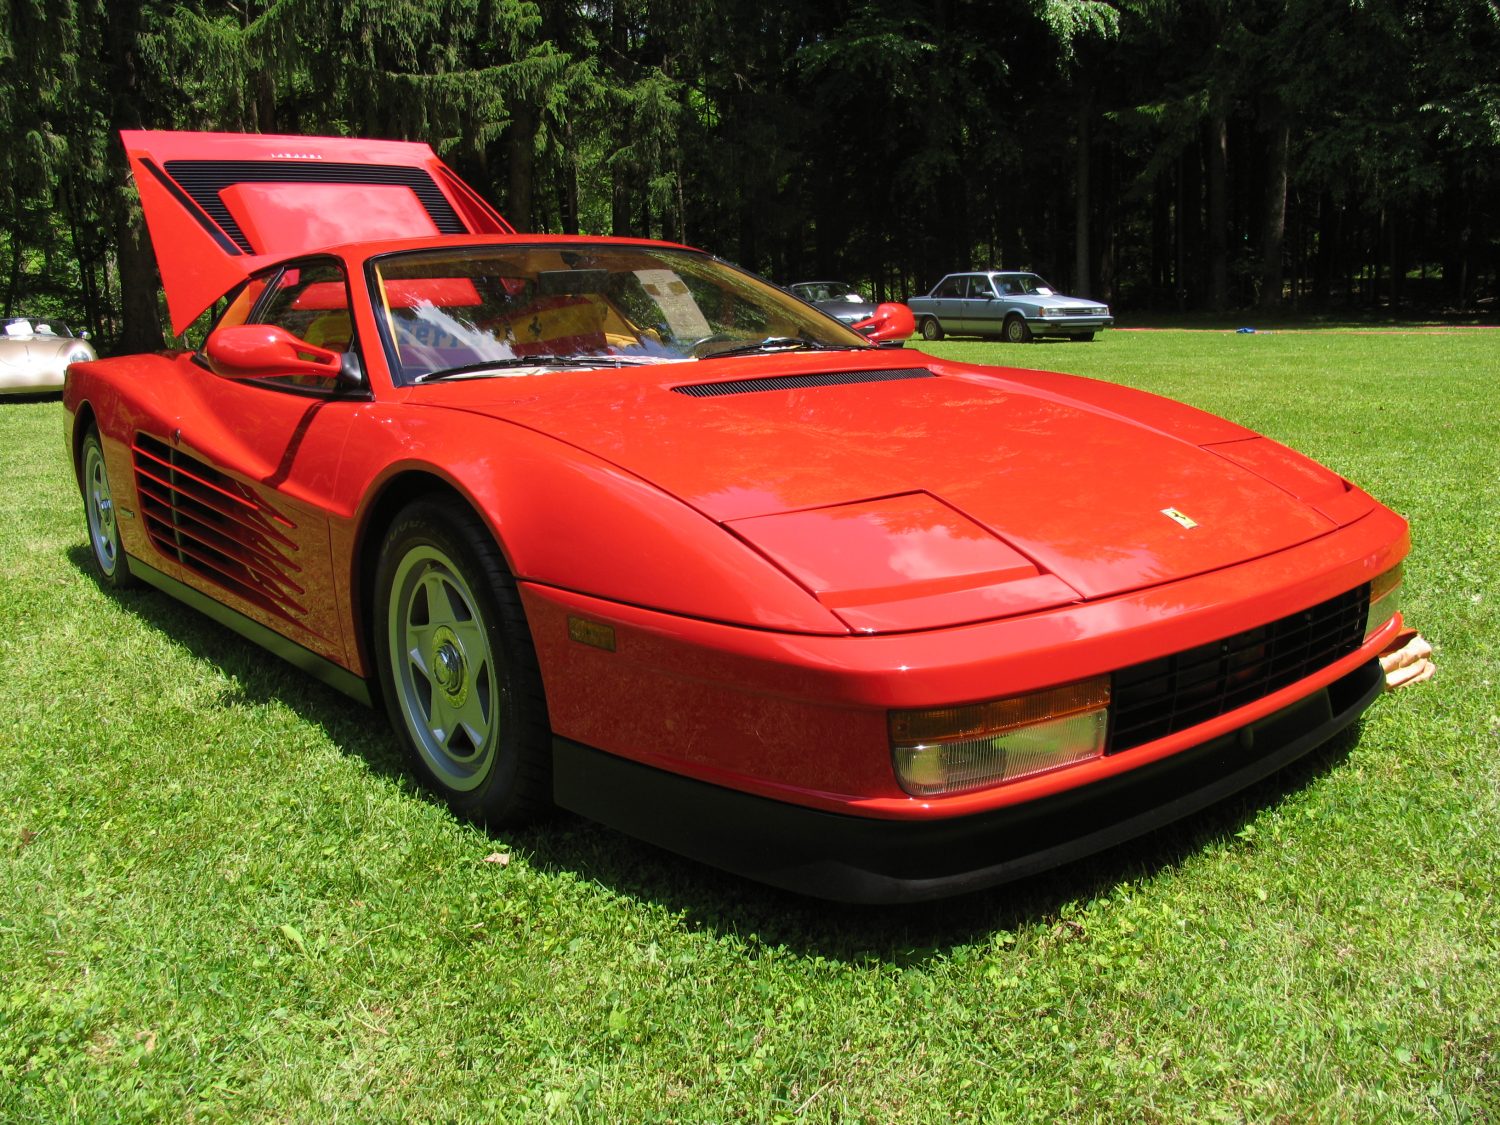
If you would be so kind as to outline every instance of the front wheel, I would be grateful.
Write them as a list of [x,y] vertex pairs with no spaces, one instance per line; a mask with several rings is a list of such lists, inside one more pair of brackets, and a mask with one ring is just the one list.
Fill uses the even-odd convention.
[[96,574],[102,584],[111,589],[124,589],[134,584],[120,542],[114,504],[101,440],[97,429],[91,426],[84,437],[81,452],[81,481],[92,560]]
[[545,701],[534,648],[514,580],[485,524],[458,500],[435,498],[413,502],[396,517],[386,534],[375,573],[374,646],[382,691],[391,723],[422,777],[461,815],[492,825],[519,822],[547,807],[550,797],[550,736]]
[[943,339],[944,332],[938,320],[934,317],[925,317],[922,321],[920,331],[922,338],[927,341],[939,341]]
[[1013,343],[1026,343],[1032,340],[1032,333],[1024,318],[1018,315],[1012,315],[1004,322],[1003,337],[1006,342]]

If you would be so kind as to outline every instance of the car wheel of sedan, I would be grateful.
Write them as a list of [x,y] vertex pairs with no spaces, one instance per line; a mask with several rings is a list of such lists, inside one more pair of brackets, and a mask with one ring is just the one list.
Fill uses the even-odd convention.
[[422,775],[460,815],[493,825],[518,822],[546,807],[550,797],[550,735],[545,701],[534,648],[514,580],[487,528],[464,503],[439,498],[414,502],[399,514],[387,532],[378,562],[375,587],[374,638],[381,687],[393,727]]
[[1013,315],[1004,322],[1003,336],[1005,341],[1011,343],[1027,343],[1033,339],[1032,333],[1022,316]]
[[929,341],[939,341],[943,339],[944,332],[936,317],[926,317],[921,321],[920,332],[923,339]]
[[134,585],[135,580],[130,573],[121,548],[112,495],[100,437],[97,430],[91,427],[82,441],[82,475],[81,479],[92,558],[97,575],[104,585],[113,589],[122,589]]

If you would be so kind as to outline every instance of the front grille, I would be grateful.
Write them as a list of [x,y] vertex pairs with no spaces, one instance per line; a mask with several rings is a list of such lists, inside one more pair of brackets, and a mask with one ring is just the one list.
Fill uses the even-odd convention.
[[887,369],[769,377],[712,383],[680,385],[671,388],[675,393],[702,398],[780,390],[817,388],[821,387],[932,378],[936,377],[929,369]]
[[284,618],[295,619],[305,615],[305,590],[293,579],[301,570],[291,558],[298,546],[283,531],[295,529],[284,516],[259,501],[247,488],[201,461],[154,438],[139,434],[132,447],[135,475],[144,527],[154,546],[166,556],[251,603]]
[[1112,678],[1111,722],[1105,754],[1116,753],[1200,724],[1287,687],[1359,649],[1364,637],[1371,589],[1367,584],[1307,610],[1212,643],[1117,671]]

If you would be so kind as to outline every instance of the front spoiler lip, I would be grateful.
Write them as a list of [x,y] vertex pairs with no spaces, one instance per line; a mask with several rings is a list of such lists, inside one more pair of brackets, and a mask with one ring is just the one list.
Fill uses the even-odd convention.
[[554,800],[561,806],[653,844],[762,882],[812,896],[853,903],[882,904],[922,901],[964,893],[1019,879],[1103,850],[1191,814],[1249,786],[1313,750],[1356,721],[1384,688],[1379,663],[1372,659],[1332,683],[1253,723],[1130,771],[1020,805],[938,820],[910,821],[871,820],[788,804],[706,783],[634,762],[561,738],[553,738]]

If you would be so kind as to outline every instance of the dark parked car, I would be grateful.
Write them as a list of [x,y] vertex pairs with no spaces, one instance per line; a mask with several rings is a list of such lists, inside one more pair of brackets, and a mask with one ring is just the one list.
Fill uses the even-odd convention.
[[796,282],[788,287],[790,292],[846,324],[851,325],[872,316],[876,308],[875,304],[848,283],[837,281]]
[[939,340],[945,335],[997,336],[1009,342],[1024,343],[1036,338],[1051,336],[1088,341],[1113,322],[1108,305],[1060,294],[1038,275],[1026,272],[981,271],[946,275],[927,296],[914,298],[908,302],[924,340]]

